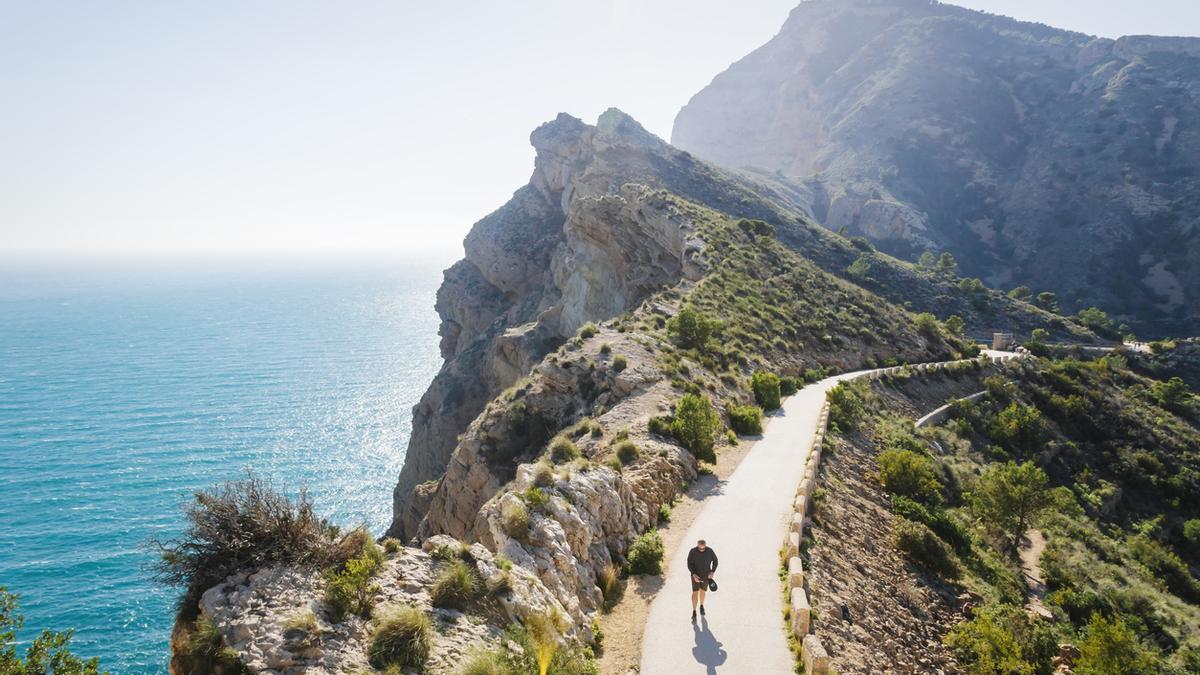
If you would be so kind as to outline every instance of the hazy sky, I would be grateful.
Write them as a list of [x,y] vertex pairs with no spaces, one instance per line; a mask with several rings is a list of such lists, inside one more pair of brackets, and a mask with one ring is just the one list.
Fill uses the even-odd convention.
[[[775,34],[796,0],[539,0],[342,2],[293,0],[213,2],[0,0],[0,253],[59,250],[82,251],[365,249],[457,247],[471,223],[503,203],[528,177],[533,165],[528,133],[563,110],[591,122],[609,105],[621,108],[666,139],[676,111],[719,71]],[[1200,35],[1200,3],[1195,0],[975,0],[958,4],[1104,36],[1137,33]]]

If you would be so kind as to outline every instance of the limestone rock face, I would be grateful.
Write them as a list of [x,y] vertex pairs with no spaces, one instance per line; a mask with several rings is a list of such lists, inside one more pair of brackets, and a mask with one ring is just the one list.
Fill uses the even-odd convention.
[[682,278],[699,278],[704,269],[702,245],[689,221],[654,195],[654,186],[663,185],[662,155],[690,162],[623,114],[613,109],[595,128],[564,114],[534,131],[530,139],[538,153],[530,184],[516,192],[510,202],[475,225],[464,242],[465,258],[448,269],[437,295],[443,367],[414,410],[413,431],[404,467],[395,491],[392,534],[411,537],[424,514],[426,493],[415,494],[418,485],[455,468],[447,466],[458,436],[493,396],[525,375],[543,356],[577,331],[582,324],[612,317],[632,308],[651,293]]
[[953,251],[963,273],[1009,289],[1020,284],[1057,292],[1067,313],[1095,304],[1151,334],[1196,334],[1200,322],[1200,133],[1200,39],[1142,36],[1102,39],[923,0],[811,0],[799,4],[776,36],[717,76],[678,113],[671,143],[727,167],[752,167],[789,176],[808,194],[809,212],[830,229],[865,235],[887,252],[913,258],[925,250]]

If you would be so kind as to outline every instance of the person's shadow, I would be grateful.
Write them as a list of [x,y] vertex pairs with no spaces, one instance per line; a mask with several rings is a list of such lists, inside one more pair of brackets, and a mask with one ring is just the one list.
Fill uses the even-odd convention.
[[706,619],[701,617],[699,625],[693,623],[695,645],[692,651],[697,662],[706,666],[706,674],[715,675],[717,667],[724,664],[727,654],[720,643],[710,631]]

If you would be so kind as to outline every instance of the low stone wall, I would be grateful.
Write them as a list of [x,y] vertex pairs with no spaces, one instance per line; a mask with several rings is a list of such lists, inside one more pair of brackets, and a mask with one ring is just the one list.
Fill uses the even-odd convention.
[[[812,633],[812,608],[809,601],[800,549],[805,529],[809,524],[809,508],[815,493],[823,443],[827,432],[830,405],[826,400],[819,416],[817,429],[813,437],[805,467],[805,471],[794,502],[794,510],[785,544],[787,563],[786,587],[790,608],[790,629],[801,645],[801,658],[807,675],[828,675],[832,672],[831,658],[818,636]],[[992,363],[1002,363],[1027,356],[1020,353],[997,356],[981,355],[975,359],[891,367],[862,372],[846,380],[865,378],[875,380],[905,373],[938,373],[957,366],[975,361],[985,365]],[[971,395],[977,397],[985,392]]]

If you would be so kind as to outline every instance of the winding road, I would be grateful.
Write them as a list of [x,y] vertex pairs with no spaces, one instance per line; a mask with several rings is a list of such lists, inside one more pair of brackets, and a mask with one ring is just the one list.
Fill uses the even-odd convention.
[[[827,391],[838,383],[888,369],[849,372],[808,385],[784,401],[782,409],[767,418],[763,434],[727,481],[719,484],[668,563],[664,583],[652,602],[643,637],[640,673],[644,675],[682,675],[694,673],[769,674],[795,672],[783,619],[784,602],[780,577],[780,552],[793,511],[793,502],[812,444]],[[686,567],[687,552],[702,537],[720,558],[716,577],[720,589],[706,599],[707,616],[693,624],[690,620],[690,575]],[[1013,358],[1013,353],[987,350],[982,354],[995,358]]]

